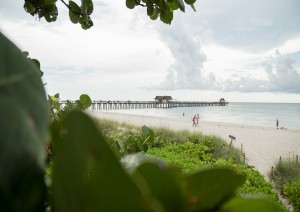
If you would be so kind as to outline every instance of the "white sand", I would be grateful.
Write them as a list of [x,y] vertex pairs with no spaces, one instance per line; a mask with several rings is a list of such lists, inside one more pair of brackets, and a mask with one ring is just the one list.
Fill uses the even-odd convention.
[[156,117],[137,115],[115,113],[113,112],[91,112],[94,116],[114,120],[120,122],[125,122],[139,126],[146,125],[150,127],[164,127],[176,130],[181,130],[186,129],[192,132],[200,132],[207,135],[215,135],[225,139],[229,144],[230,142],[229,135],[235,135],[236,141],[232,144],[238,148],[242,148],[245,153],[247,162],[249,165],[253,165],[256,169],[266,177],[267,177],[271,169],[279,159],[280,156],[284,158],[292,158],[293,156],[300,155],[300,130],[291,130],[289,129],[285,130],[267,127],[239,125],[234,124],[211,122],[204,122],[200,120],[199,127],[192,127],[192,121],[188,122],[177,119]]

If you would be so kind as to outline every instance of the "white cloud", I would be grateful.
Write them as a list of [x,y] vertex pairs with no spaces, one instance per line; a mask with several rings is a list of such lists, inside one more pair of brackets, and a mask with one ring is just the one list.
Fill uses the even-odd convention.
[[160,35],[161,40],[166,44],[171,53],[173,58],[173,62],[167,70],[166,76],[164,80],[158,87],[165,89],[177,90],[180,89],[209,89],[214,88],[215,84],[215,78],[211,72],[207,77],[203,73],[203,64],[206,60],[206,56],[201,49],[201,45],[198,39],[191,31],[190,27],[181,20],[179,20],[174,22],[172,26],[159,26],[158,31]]
[[[242,77],[238,80],[228,80],[226,85],[224,89],[227,91],[255,92],[271,92],[294,93],[300,93],[300,70],[295,69],[293,65],[295,61],[287,55],[281,55],[279,51],[275,50],[275,55],[268,60],[261,64],[264,66],[264,70],[267,75],[267,79],[265,80],[249,77]],[[275,64],[272,64],[272,60],[275,60]]]

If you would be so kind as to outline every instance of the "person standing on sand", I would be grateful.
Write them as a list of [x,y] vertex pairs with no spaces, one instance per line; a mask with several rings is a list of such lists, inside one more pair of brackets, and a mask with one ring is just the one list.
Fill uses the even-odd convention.
[[194,115],[194,117],[192,119],[193,122],[192,127],[196,126],[196,115]]
[[277,118],[276,122],[276,126],[278,130],[279,124],[279,122]]

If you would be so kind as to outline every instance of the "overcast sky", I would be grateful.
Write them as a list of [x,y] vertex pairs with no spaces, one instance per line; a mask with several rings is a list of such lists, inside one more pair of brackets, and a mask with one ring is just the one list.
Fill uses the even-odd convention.
[[7,36],[23,51],[28,51],[30,57],[38,59],[41,63],[44,74],[43,81],[47,83],[46,88],[48,94],[60,93],[62,99],[77,99],[81,93],[86,93],[96,100],[151,100],[157,95],[169,95],[178,100],[190,100],[209,101],[218,100],[223,97],[228,101],[277,102],[300,102],[300,0],[198,0],[195,5],[197,12],[193,12],[191,8],[187,8],[185,13],[176,10],[171,26],[149,19],[144,8],[126,9],[125,0],[94,0],[94,11],[92,18],[95,26],[86,31],[81,29],[80,25],[74,25],[69,21],[68,12],[64,5],[58,0],[59,17],[57,21],[49,24],[26,13],[23,8],[24,0],[0,0],[0,30]]

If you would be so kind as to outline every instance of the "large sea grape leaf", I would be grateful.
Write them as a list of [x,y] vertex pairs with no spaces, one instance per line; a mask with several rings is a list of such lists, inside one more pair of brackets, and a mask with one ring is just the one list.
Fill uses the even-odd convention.
[[149,162],[141,164],[136,170],[135,175],[142,175],[149,187],[151,191],[151,195],[158,199],[164,208],[165,211],[173,212],[174,211],[180,212],[181,211],[186,211],[186,205],[184,201],[183,191],[181,177],[181,172],[174,168],[166,168],[162,169],[161,166],[154,161],[153,162]]
[[129,176],[125,171],[116,157],[98,130],[92,119],[82,112],[76,111],[71,111],[64,120],[64,128],[66,133],[61,139],[58,131],[54,132],[54,137],[56,149],[56,155],[53,166],[53,189],[55,210],[59,212],[62,211],[73,211],[71,212],[82,211],[148,211],[147,209],[151,203],[147,202],[148,200],[143,197],[142,190]]
[[240,211],[247,212],[259,211],[270,212],[278,212],[283,211],[278,205],[273,202],[269,200],[256,198],[241,198],[235,197],[237,198],[233,198],[225,204],[224,205],[222,208],[223,211],[240,212]]
[[40,71],[24,54],[0,32],[0,121],[1,119],[0,135],[0,211],[5,211],[9,210],[18,211],[39,211],[43,207],[44,201],[45,188],[43,178],[43,167],[46,153],[44,145],[48,138],[48,123],[49,119],[48,106],[44,89],[41,79]]
[[232,170],[224,168],[214,168],[200,171],[189,176],[185,177],[186,189],[187,203],[193,211],[211,210],[219,206],[224,202],[233,196],[236,189],[244,183],[245,177],[236,173]]

